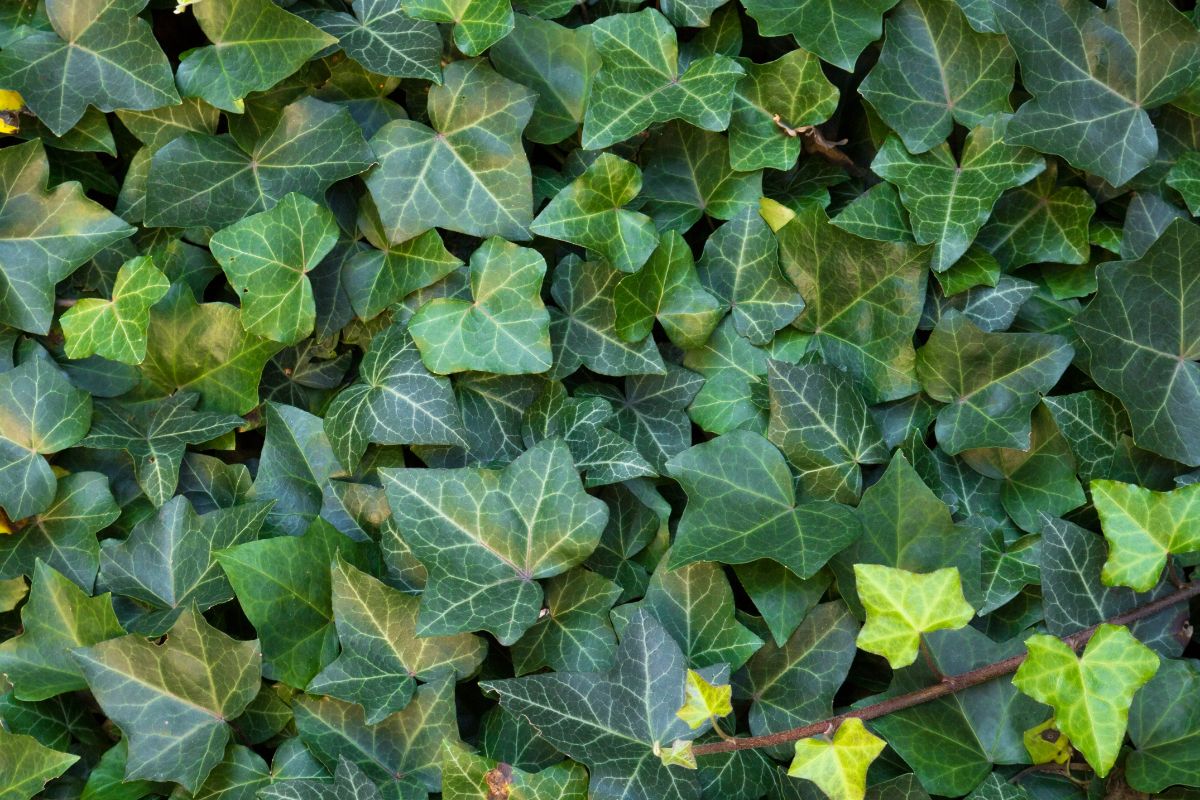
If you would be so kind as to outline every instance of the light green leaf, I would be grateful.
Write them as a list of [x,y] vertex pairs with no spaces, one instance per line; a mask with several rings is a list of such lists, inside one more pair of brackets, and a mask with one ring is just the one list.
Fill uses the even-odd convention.
[[338,233],[336,222],[328,209],[299,194],[291,193],[282,198],[272,209],[247,217],[215,234],[210,241],[210,248],[240,300],[242,326],[249,332],[286,344],[295,344],[313,331],[316,317],[315,299],[308,275],[336,244]]
[[1088,191],[1078,186],[1056,187],[1058,170],[1055,162],[1050,162],[1045,171],[1031,182],[1006,192],[996,204],[991,218],[978,234],[978,243],[993,254],[1000,265],[1009,270],[1031,263],[1051,262],[1065,264],[1082,264],[1087,262],[1090,254],[1088,223],[1097,206]]
[[[239,308],[225,303],[198,303],[186,287],[178,286],[150,311],[150,322],[147,333],[147,355],[140,368],[149,396],[160,396],[183,392],[194,392],[200,395],[199,409],[206,411],[246,414],[259,404],[259,381],[267,360],[282,348],[280,344],[246,332],[241,327]],[[188,347],[180,347],[178,342],[188,342]]]
[[963,597],[961,578],[956,568],[950,567],[923,574],[876,564],[855,564],[856,592],[866,611],[866,621],[856,640],[859,648],[885,657],[894,670],[913,664],[916,659],[922,634],[940,630],[962,628],[974,618],[975,610]]
[[29,354],[20,365],[0,374],[0,504],[11,520],[20,520],[46,510],[55,498],[57,479],[44,456],[56,453],[74,445],[83,438],[91,424],[93,403],[89,393],[74,387],[49,356],[39,349]]
[[795,746],[795,756],[788,770],[789,776],[803,778],[816,784],[830,800],[864,800],[868,767],[881,754],[887,742],[868,731],[860,719],[853,717],[842,721],[831,740],[811,738],[798,741]]
[[141,256],[126,262],[118,272],[110,300],[83,298],[59,318],[66,338],[65,351],[69,359],[81,359],[95,354],[124,363],[139,364],[146,356],[146,331],[149,324],[149,308],[166,294],[170,285],[165,275],[155,267],[151,257]]
[[659,229],[686,231],[704,215],[718,219],[730,219],[745,211],[757,211],[763,191],[761,171],[739,172],[730,167],[729,146],[726,137],[718,133],[705,131],[683,122],[670,122],[659,129],[640,152],[645,164],[642,210],[651,216]]
[[1129,710],[1134,694],[1153,677],[1159,668],[1159,657],[1121,626],[1100,624],[1079,658],[1061,639],[1037,633],[1027,640],[1029,655],[1013,677],[1013,683],[1023,692],[1054,709],[1057,726],[1083,755],[1099,776],[1106,776],[1114,764],[1124,739]]
[[617,333],[616,289],[623,274],[601,262],[584,263],[576,256],[568,256],[555,267],[550,293],[558,307],[552,310],[550,330],[554,352],[553,378],[561,378],[571,375],[582,365],[601,375],[622,375],[665,374],[665,366],[653,338],[648,336],[639,343],[629,343]]
[[326,695],[361,705],[366,711],[365,721],[370,726],[407,707],[415,687],[414,678],[428,682],[448,673],[460,679],[471,674],[481,664],[487,649],[486,641],[472,634],[418,638],[416,634],[418,599],[388,586],[337,557],[332,568],[332,609],[342,653],[312,679],[307,688],[308,693]]
[[877,62],[860,86],[860,92],[889,127],[898,133],[910,153],[924,153],[946,140],[956,122],[969,129],[981,124],[992,114],[1011,112],[1009,98],[1013,85],[1014,56],[1004,37],[974,32],[962,10],[943,0],[905,0],[888,18],[884,47]]
[[415,344],[403,325],[394,324],[374,338],[360,366],[358,381],[341,390],[327,408],[324,424],[330,443],[338,457],[348,469],[356,468],[369,443],[388,445],[409,444],[465,444],[461,434],[462,422],[449,380],[431,374],[425,367]]
[[592,24],[593,40],[603,63],[593,82],[591,94],[584,115],[582,142],[585,149],[601,149],[639,134],[653,123],[679,119],[704,130],[721,131],[728,126],[734,84],[744,71],[734,60],[720,55],[702,57],[680,69],[675,30],[657,9],[645,9],[640,12],[607,16]]
[[478,237],[501,236],[511,239],[529,239],[528,227],[533,218],[530,169],[520,137],[533,112],[536,95],[530,89],[501,77],[481,60],[453,62],[443,70],[443,84],[430,89],[428,100],[430,127],[410,120],[396,120],[382,127],[370,141],[380,166],[366,180],[391,242],[402,242],[436,226]]
[[549,317],[540,297],[540,287],[546,271],[546,262],[536,250],[520,247],[496,237],[484,242],[470,257],[471,301],[454,298],[435,298],[421,307],[409,322],[409,331],[427,368],[438,375],[475,370],[506,374],[538,373],[548,370],[551,364]]
[[552,144],[562,141],[576,132],[582,122],[593,78],[600,65],[600,57],[593,44],[590,30],[585,26],[569,28],[544,20],[517,14],[513,31],[492,46],[488,56],[496,70],[506,77],[534,89],[538,95],[533,115],[523,135],[532,142]]
[[748,171],[766,168],[781,170],[791,169],[802,150],[801,138],[785,135],[781,124],[794,129],[825,122],[836,109],[839,92],[822,74],[819,59],[805,50],[795,49],[764,65],[740,60],[746,74],[736,84],[728,132],[730,165],[734,170]]
[[704,289],[699,282],[691,249],[679,231],[665,231],[659,238],[657,247],[639,271],[621,278],[613,292],[616,315],[615,327],[619,336],[627,342],[640,342],[649,335],[656,319],[673,344],[686,349],[703,345],[724,313],[721,303]]
[[192,133],[179,136],[153,154],[147,186],[145,225],[160,227],[205,225],[219,227],[241,220],[244,216],[268,209],[291,191],[318,198],[336,181],[365,171],[374,160],[360,129],[346,109],[307,96],[283,107],[276,123],[261,138],[247,142],[226,135],[214,136]]
[[28,800],[41,792],[45,783],[61,775],[73,764],[79,760],[79,756],[54,750],[43,745],[32,736],[11,733],[0,727],[0,751],[5,752],[5,759],[0,764],[0,794],[12,800]]
[[455,46],[466,56],[479,56],[493,44],[502,39],[513,29],[514,17],[509,0],[402,0],[401,5],[405,13],[416,19],[453,24],[453,38]]
[[197,97],[222,110],[239,114],[245,110],[244,98],[252,92],[267,90],[297,70],[313,55],[338,41],[308,22],[280,8],[270,0],[205,0],[188,4],[211,46],[195,48],[184,53],[179,65],[176,80],[184,97]]
[[530,227],[534,234],[572,243],[596,252],[612,266],[623,272],[637,272],[658,245],[658,236],[653,221],[643,214],[621,208],[637,197],[642,185],[641,171],[634,164],[609,153],[602,153],[583,173],[554,197],[538,215]]
[[804,301],[779,270],[778,243],[773,232],[754,206],[743,209],[706,239],[702,257],[697,266],[697,273],[701,284],[730,308],[736,331],[755,345],[768,345],[778,330],[793,322],[805,307]]
[[612,616],[620,631],[640,609],[653,615],[683,650],[689,663],[701,668],[727,664],[732,672],[738,670],[763,644],[761,639],[734,618],[734,594],[720,565],[709,562],[696,562],[673,570],[665,558],[653,574],[643,600],[613,609]]
[[49,191],[50,166],[39,140],[0,149],[0,245],[5,252],[0,268],[0,282],[5,287],[0,302],[0,323],[39,334],[48,334],[53,314],[55,285],[104,248],[131,235],[134,229],[102,206],[87,199],[79,183],[59,183]]
[[1200,552],[1200,484],[1186,485],[1168,492],[1156,492],[1140,486],[1109,480],[1093,480],[1090,487],[1103,532],[1109,544],[1109,555],[1102,572],[1102,581],[1109,586],[1127,586],[1141,592],[1149,591],[1158,583],[1170,555]]
[[353,562],[365,566],[366,546],[353,542],[320,519],[301,536],[283,536],[244,543],[215,553],[217,561],[226,574],[244,613],[259,633],[266,676],[298,689],[306,686],[335,655],[330,565],[339,552]]
[[1102,177],[1115,186],[1122,185],[1152,162],[1158,150],[1158,138],[1147,111],[1175,99],[1200,76],[1200,32],[1165,0],[1116,0],[1103,10],[1084,0],[1048,4],[1030,0],[992,0],[993,9],[1021,64],[1022,82],[1033,97],[1019,108],[1007,132],[1012,144],[1029,145],[1065,157],[1072,165]]
[[236,641],[208,624],[197,610],[188,610],[169,630],[165,644],[154,644],[135,634],[73,651],[100,707],[121,729],[129,745],[125,779],[142,778],[177,782],[189,790],[195,790],[221,759],[232,732],[225,721],[239,716],[259,690],[261,657],[257,641]]
[[969,133],[961,155],[957,161],[948,144],[941,144],[926,154],[911,156],[898,138],[890,137],[872,162],[872,170],[898,186],[903,203],[908,211],[914,237],[919,244],[934,244],[932,268],[939,272],[948,269],[967,251],[1003,191],[1029,181],[1044,169],[1044,162],[1033,150],[1003,143],[1005,119],[982,123]]
[[929,250],[915,246],[861,239],[830,224],[822,208],[808,206],[778,232],[782,266],[808,305],[795,324],[801,331],[812,334],[812,343],[827,363],[845,370],[856,380],[868,404],[897,399],[913,394],[918,388],[912,339],[924,300]]
[[429,571],[429,581],[422,596],[418,630],[419,635],[440,635],[475,630],[492,631],[505,646],[512,643],[537,620],[543,593],[535,579],[551,577],[581,563],[595,548],[609,514],[603,502],[586,494],[563,441],[549,438],[533,447],[501,471],[482,469],[385,469],[380,471],[397,526],[404,532],[404,541]]
[[609,619],[609,611],[621,595],[621,587],[598,574],[578,567],[546,580],[544,605],[545,611],[511,648],[515,673],[519,675],[537,672],[547,667],[560,672],[586,672],[601,671],[611,666],[616,649],[616,637]]
[[317,26],[339,40],[339,45],[345,53],[371,72],[391,77],[427,79],[436,83],[441,81],[440,59],[443,42],[435,24],[408,16],[399,4],[382,0],[353,0],[353,15],[335,11],[320,12],[314,20]]
[[588,775],[581,765],[568,762],[535,772],[527,772],[508,764],[472,754],[463,748],[447,742],[444,746],[441,764],[442,778],[442,797],[446,800],[494,800],[498,798],[517,800],[587,800]]
[[850,508],[826,501],[798,502],[789,470],[782,454],[762,436],[746,431],[735,431],[695,446],[667,461],[667,471],[686,490],[688,501],[669,560],[672,568],[701,560],[735,564],[769,558],[786,566],[803,579],[811,576],[835,554],[855,540],[862,532]]
[[799,482],[806,495],[821,499],[850,503],[856,503],[863,489],[860,465],[884,463],[889,459],[888,450],[854,384],[844,372],[824,364],[793,365],[773,360],[768,362],[768,379],[771,413],[766,437],[780,449],[799,473]]
[[88,436],[80,442],[81,447],[123,450],[133,459],[139,485],[156,507],[163,505],[174,493],[178,481],[179,469],[187,445],[207,442],[244,424],[240,416],[213,411],[196,411],[199,395],[181,392],[170,397],[132,403],[113,400],[101,400],[96,404],[95,417]]
[[234,592],[213,556],[217,550],[257,539],[271,502],[248,503],[198,516],[185,497],[177,496],[138,523],[124,540],[106,539],[101,548],[100,569],[96,585],[116,594],[115,606],[127,629],[145,636],[159,636],[166,632],[187,609],[192,608],[200,612],[233,599]]
[[844,0],[835,4],[832,0],[745,0],[744,5],[747,13],[757,22],[760,34],[767,37],[793,35],[800,46],[843,70],[852,71],[860,53],[872,42],[880,38],[883,28],[882,15],[896,4],[896,0]]
[[1004,447],[1024,450],[1030,447],[1030,415],[1043,393],[1048,393],[1058,381],[1075,353],[1063,336],[1029,333],[985,333],[956,311],[944,316],[917,355],[917,367],[923,390],[934,399],[947,404],[938,414],[936,430],[939,446],[950,455],[975,447]]
[[77,663],[70,656],[71,649],[88,646],[125,634],[112,608],[111,596],[106,593],[93,598],[61,574],[39,560],[34,570],[28,601],[21,610],[22,633],[0,644],[0,671],[13,686],[14,695],[21,700],[35,701],[72,691],[86,689],[87,685]]
[[1098,292],[1092,301],[1072,322],[1089,358],[1089,370],[1098,385],[1121,400],[1132,422],[1135,442],[1141,447],[1192,466],[1200,464],[1200,429],[1183,423],[1200,415],[1200,314],[1194,312],[1200,302],[1200,282],[1196,281],[1191,256],[1200,244],[1200,226],[1182,220],[1174,221],[1140,259],[1103,265],[1098,270]]
[[[532,723],[551,745],[588,767],[590,773],[589,796],[595,800],[700,800],[695,772],[665,766],[655,752],[680,740],[689,741],[699,735],[675,715],[685,700],[686,663],[683,654],[653,617],[644,611],[634,614],[624,632],[613,668],[603,673],[551,672],[514,679],[483,682],[482,688],[499,693],[502,707]],[[706,681],[718,679],[705,671]]]
[[385,800],[406,800],[440,790],[440,752],[445,742],[458,743],[453,678],[447,675],[419,687],[412,700],[403,710],[388,717],[378,725],[366,724],[361,706],[329,698],[298,697],[295,705],[296,723],[300,737],[320,762],[330,769],[343,759],[358,767],[370,779],[378,783]]
[[170,66],[148,23],[138,16],[147,3],[143,0],[49,0],[44,6],[52,31],[34,31],[5,45],[0,55],[0,85],[19,93],[33,113],[57,136],[64,136],[82,117],[90,104],[104,113],[120,109],[146,110],[179,103]]

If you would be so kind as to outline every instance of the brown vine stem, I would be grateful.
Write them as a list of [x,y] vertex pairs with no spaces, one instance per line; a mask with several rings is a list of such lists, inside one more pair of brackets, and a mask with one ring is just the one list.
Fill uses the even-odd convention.
[[[862,720],[871,720],[947,696],[1015,672],[1027,657],[1024,653],[958,675],[946,676],[939,683],[800,727],[762,736],[732,738],[696,745],[692,752],[697,756],[782,745],[832,731],[846,719],[856,717]],[[1106,624],[1125,625],[1156,614],[1200,595],[1200,580],[1184,585],[1167,595],[1105,620]],[[1084,646],[1096,631],[1097,625],[1062,638],[1075,651]]]

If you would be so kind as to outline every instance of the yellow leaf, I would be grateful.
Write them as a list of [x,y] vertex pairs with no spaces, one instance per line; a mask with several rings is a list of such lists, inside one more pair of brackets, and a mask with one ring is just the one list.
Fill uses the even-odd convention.
[[777,201],[766,197],[761,197],[759,205],[760,214],[775,233],[782,228],[796,216],[795,212]]
[[1054,716],[1044,722],[1025,731],[1023,737],[1025,747],[1034,764],[1056,763],[1065,764],[1070,760],[1073,749],[1067,736],[1056,728]]
[[665,766],[678,766],[688,769],[697,769],[697,764],[691,741],[677,740],[671,747],[656,747],[656,753]]
[[24,101],[20,93],[10,90],[0,90],[0,134],[10,134],[19,131],[19,114],[24,105]]
[[858,593],[866,612],[866,621],[858,636],[858,648],[885,657],[895,670],[912,664],[916,659],[922,633],[945,629],[957,629],[967,625],[976,612],[964,598],[958,568],[949,567],[925,574],[874,564],[856,564],[854,568]]
[[677,716],[685,722],[694,730],[699,728],[713,718],[724,717],[732,712],[730,684],[715,686],[706,681],[697,671],[688,670],[685,688],[685,703],[677,712]]
[[832,800],[862,800],[866,792],[866,777],[869,766],[885,747],[884,740],[870,733],[859,718],[850,718],[841,723],[832,740],[810,738],[796,742],[794,759],[787,774],[813,782]]

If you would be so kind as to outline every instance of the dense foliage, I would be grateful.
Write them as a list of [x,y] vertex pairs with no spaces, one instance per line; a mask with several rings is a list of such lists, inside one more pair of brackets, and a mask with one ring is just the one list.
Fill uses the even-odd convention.
[[1200,587],[1200,185],[1200,14],[1161,0],[563,0],[63,0],[2,0],[0,21],[0,798],[234,800],[831,800],[1200,798],[1200,659],[1188,613]]

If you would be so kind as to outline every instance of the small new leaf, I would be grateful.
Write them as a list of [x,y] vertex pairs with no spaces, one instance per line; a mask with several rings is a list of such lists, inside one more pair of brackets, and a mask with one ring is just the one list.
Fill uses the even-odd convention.
[[732,688],[729,684],[713,685],[703,675],[689,668],[685,684],[685,703],[675,714],[694,730],[732,713]]
[[854,569],[858,596],[866,611],[866,621],[857,638],[858,648],[883,656],[895,670],[910,665],[916,660],[922,634],[940,630],[953,630],[966,626],[975,615],[975,610],[963,596],[961,578],[957,569],[950,567],[923,574],[876,564],[855,564]]
[[790,776],[805,779],[817,785],[829,800],[861,800],[865,797],[867,769],[887,745],[885,741],[871,733],[858,718],[852,717],[841,723],[831,740],[812,738],[796,741],[794,758],[788,770]]

